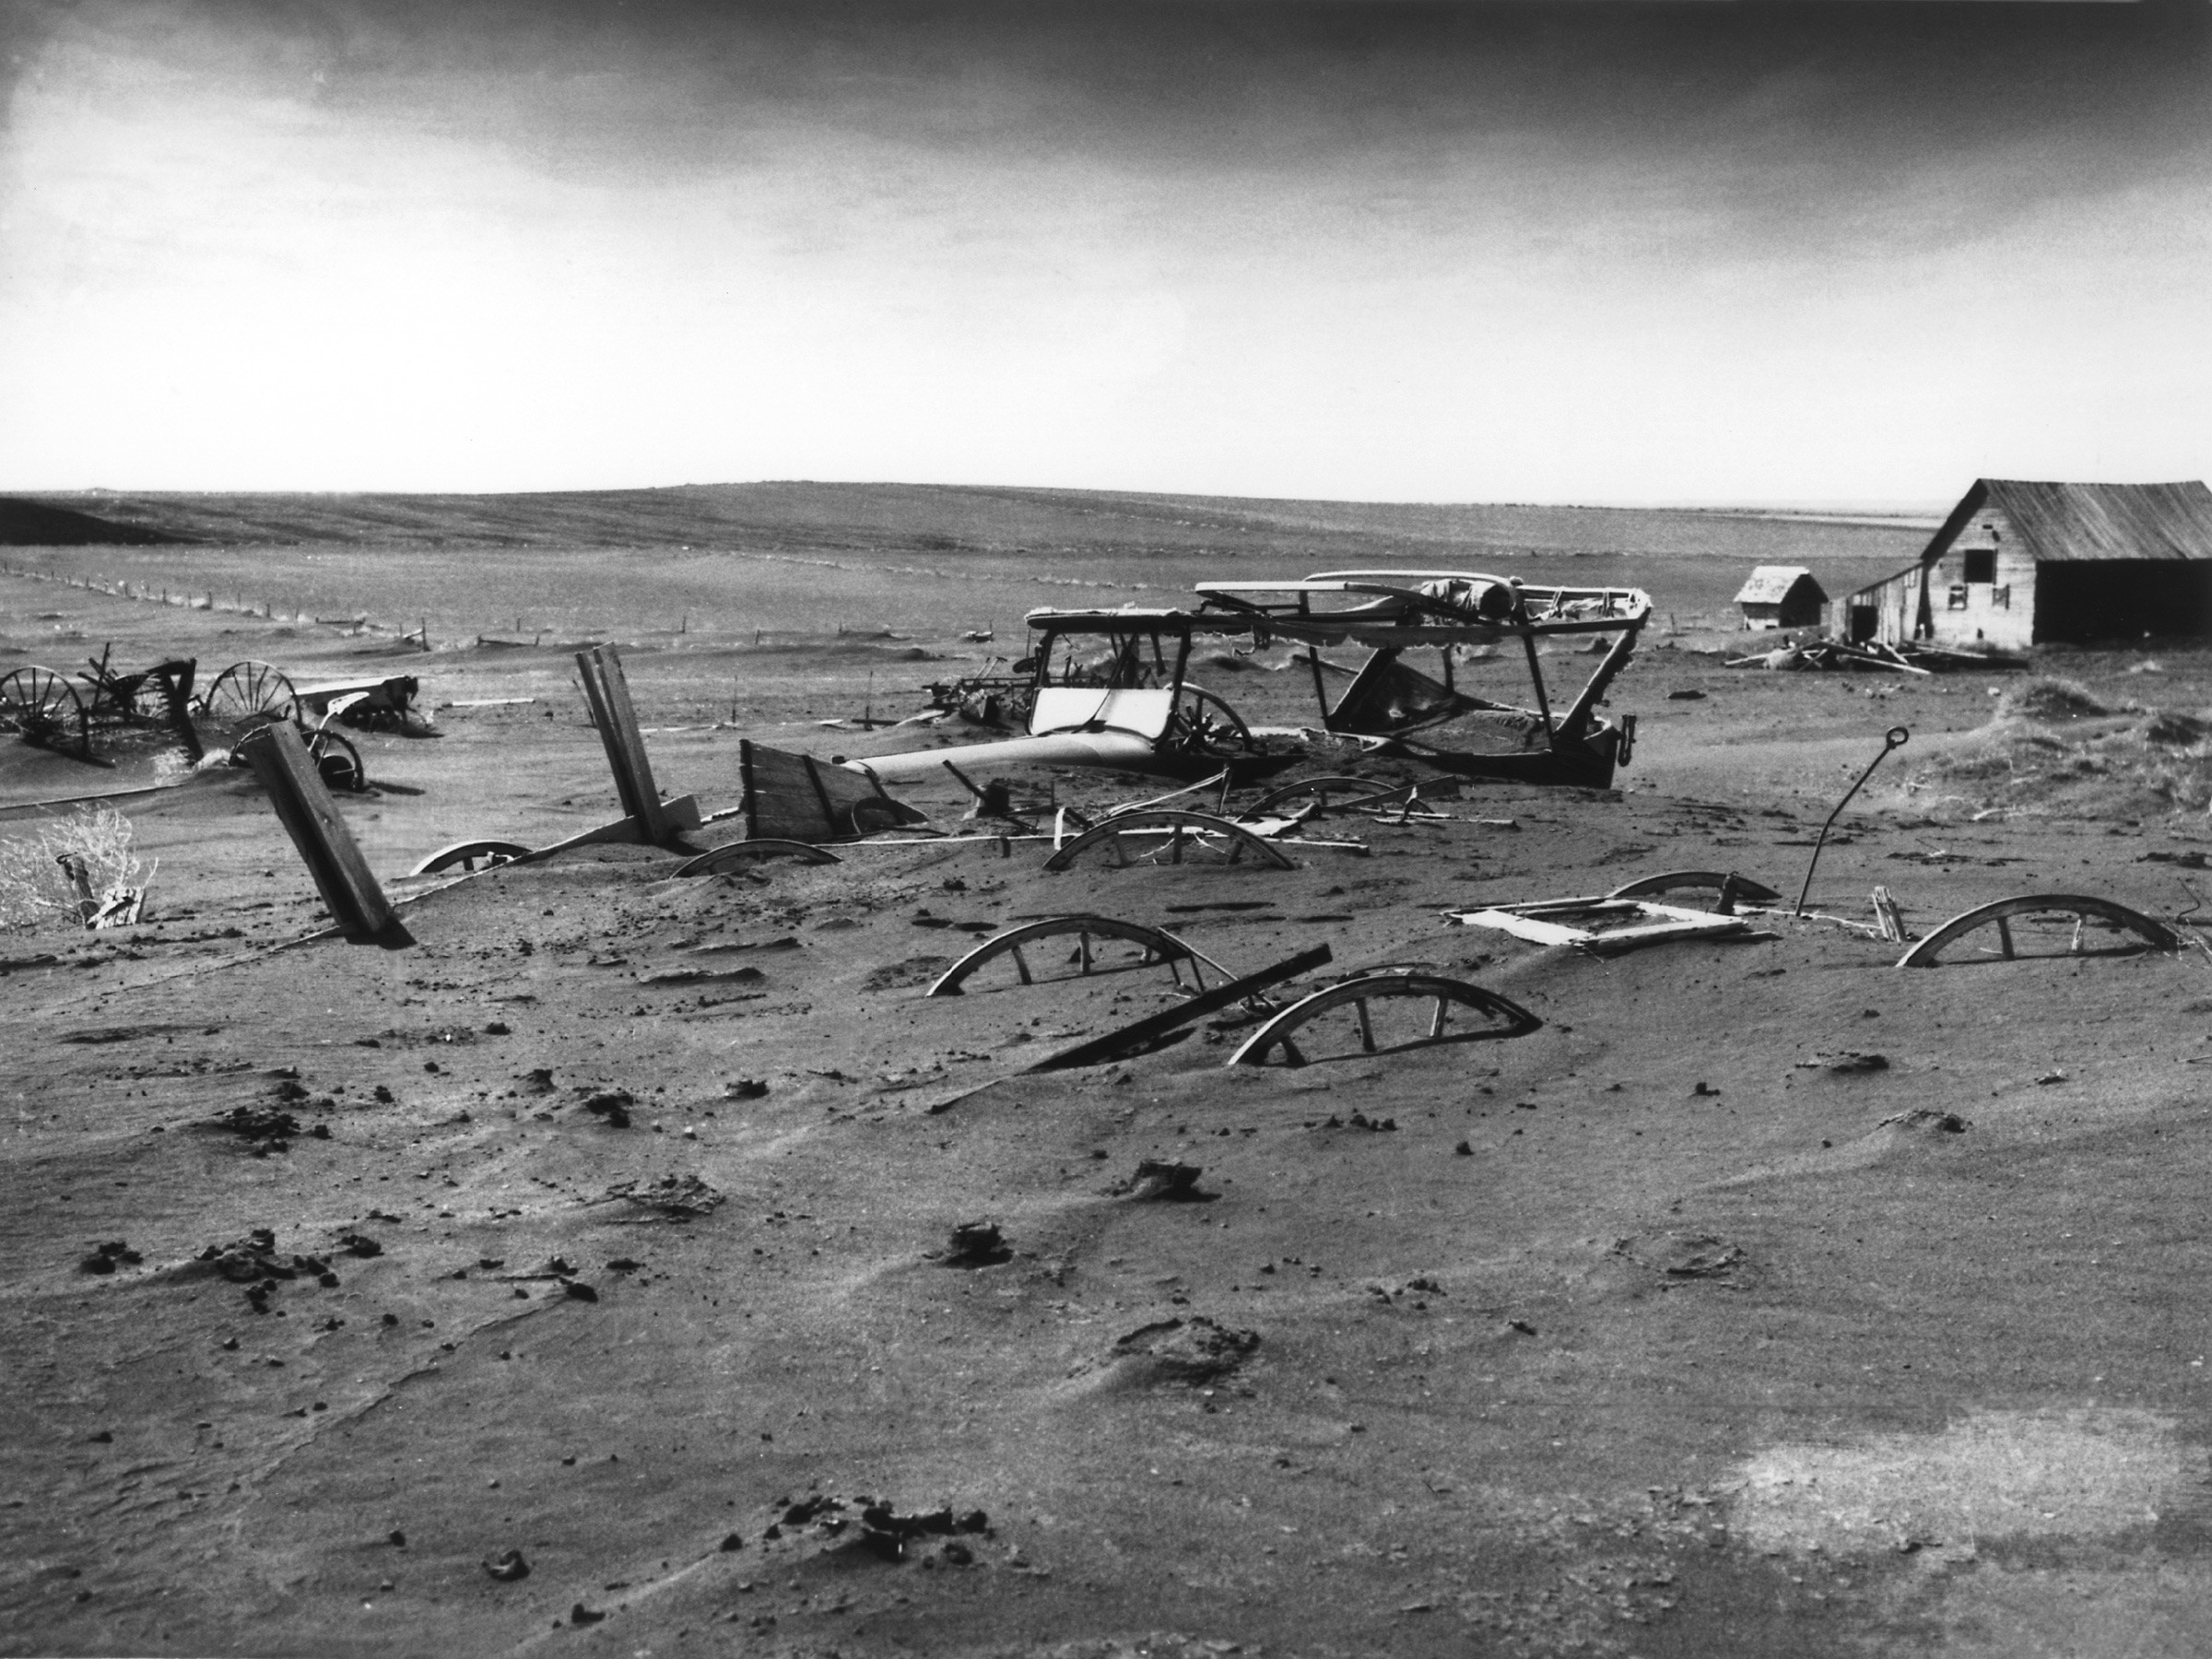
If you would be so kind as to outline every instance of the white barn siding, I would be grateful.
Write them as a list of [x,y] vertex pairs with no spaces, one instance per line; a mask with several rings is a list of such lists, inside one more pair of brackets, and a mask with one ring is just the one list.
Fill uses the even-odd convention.
[[1966,647],[1979,645],[2009,651],[2026,649],[2034,640],[2036,569],[2023,537],[2001,509],[1988,503],[1972,519],[1929,568],[1929,619],[1934,642]]

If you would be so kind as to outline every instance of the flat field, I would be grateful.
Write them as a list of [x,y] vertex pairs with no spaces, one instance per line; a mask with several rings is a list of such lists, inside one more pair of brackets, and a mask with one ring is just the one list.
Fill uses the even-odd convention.
[[[6,1324],[14,1405],[0,1453],[0,1652],[1186,1654],[2194,1653],[2212,1620],[2206,1382],[2212,976],[2202,950],[2138,954],[2022,924],[2017,961],[1966,945],[1933,970],[1842,923],[1761,916],[1752,935],[1595,959],[1446,922],[1447,910],[1606,889],[1667,869],[1739,870],[1794,897],[1823,818],[1895,724],[1912,734],[1836,825],[1810,906],[1860,924],[1884,885],[1915,930],[2009,893],[2086,891],[2170,917],[2192,906],[2212,843],[2212,655],[2053,653],[2030,674],[1911,679],[1727,670],[1726,600],[1751,562],[1807,562],[1833,594],[1908,560],[1924,530],[1718,516],[1182,502],[1041,493],[789,490],[623,508],[193,498],[69,503],[213,538],[192,546],[10,549],[0,582],[0,664],[265,659],[303,681],[411,672],[441,736],[359,735],[372,787],[340,806],[414,937],[400,950],[318,942],[315,889],[247,773],[117,800],[158,870],[148,921],[115,933],[0,933]],[[1506,566],[1515,575],[1644,585],[1663,616],[1610,699],[1642,732],[1614,793],[1473,786],[1426,821],[1333,817],[1289,872],[1189,865],[1045,871],[1037,842],[847,847],[840,864],[677,882],[668,853],[605,848],[433,888],[401,874],[433,847],[486,835],[543,846],[618,813],[573,675],[576,641],[618,641],[662,783],[734,807],[739,736],[822,754],[896,740],[816,725],[982,664],[1035,604],[1171,604],[1195,578],[1359,565]],[[1170,1005],[1160,969],[1079,976],[1048,948],[935,999],[926,986],[980,937],[1025,918],[1082,911],[1167,927],[1236,973],[1327,943],[1334,973],[1415,961],[1512,998],[1546,1022],[1525,1038],[1364,1053],[1341,1016],[1307,1066],[1226,1067],[1251,1027],[1211,1028],[1124,1063],[1030,1075],[1035,1058]],[[26,804],[156,782],[158,751],[117,738],[95,766],[0,740],[0,835],[24,844],[66,815]],[[1203,665],[1201,678],[1260,718],[1292,719],[1299,689],[1267,653]],[[1093,808],[1156,786],[1098,773],[1034,773],[1016,792]],[[963,808],[949,783],[911,796],[947,830]]]

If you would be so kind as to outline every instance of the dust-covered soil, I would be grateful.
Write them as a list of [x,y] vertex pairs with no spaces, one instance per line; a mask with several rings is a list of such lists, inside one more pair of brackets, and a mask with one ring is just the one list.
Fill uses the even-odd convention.
[[[839,863],[678,881],[667,853],[602,848],[449,884],[402,877],[428,851],[472,836],[545,845],[618,814],[563,640],[397,653],[390,639],[0,578],[1,662],[265,658],[304,680],[413,672],[441,735],[358,735],[372,787],[340,807],[406,917],[406,948],[300,941],[323,924],[313,887],[250,774],[223,769],[116,803],[159,867],[147,922],[122,931],[0,933],[6,1147],[0,1265],[11,1382],[0,1498],[0,1649],[11,1653],[2194,1653],[2212,1618],[2206,1477],[2212,972],[2202,950],[2143,954],[2021,927],[2022,960],[1971,939],[1924,971],[1862,927],[1759,915],[1749,936],[1595,958],[1447,922],[1445,912],[1610,888],[1663,870],[1737,870],[1794,898],[1823,820],[1895,724],[1912,733],[1835,826],[1808,908],[1866,925],[1882,885],[1915,931],[2006,894],[2082,891],[2173,918],[2203,889],[2212,656],[2067,652],[2022,675],[1915,679],[1728,671],[1738,638],[1657,629],[1610,699],[1642,725],[1617,792],[1470,787],[1427,819],[1331,817],[1290,871],[1189,864],[1046,872],[1039,841],[849,846]],[[1525,1038],[1363,1053],[1346,1017],[1311,1029],[1304,1067],[1224,1065],[1253,1028],[1234,1010],[1123,1063],[1030,1074],[1035,1059],[1171,1005],[1164,970],[1077,975],[1065,937],[934,999],[926,988],[982,937],[1022,920],[1086,911],[1169,929],[1236,974],[1325,942],[1334,961],[1277,1000],[1365,966],[1418,964],[1509,996],[1546,1022]],[[662,784],[734,807],[739,735],[826,755],[896,740],[816,725],[932,676],[831,637],[794,651],[654,637],[624,658]],[[13,805],[156,782],[155,747],[115,742],[101,768],[0,741],[0,800]],[[1016,796],[1093,807],[1172,787],[1100,773],[1016,774]],[[1198,677],[1278,719],[1294,678],[1262,655]],[[950,782],[909,798],[956,832],[965,803]],[[0,836],[38,833],[53,807],[0,817]],[[941,632],[888,645],[957,654]]]

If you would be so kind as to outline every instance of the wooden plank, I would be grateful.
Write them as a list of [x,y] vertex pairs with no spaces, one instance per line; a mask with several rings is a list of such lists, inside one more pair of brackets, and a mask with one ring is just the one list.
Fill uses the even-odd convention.
[[593,698],[594,712],[616,781],[626,817],[637,818],[646,829],[646,840],[658,843],[673,831],[666,820],[618,653],[610,646],[599,646],[576,655],[589,694],[596,679],[597,695]]
[[338,811],[295,724],[287,720],[263,725],[237,745],[265,788],[279,818],[310,871],[334,920],[349,938],[406,940],[405,933]]
[[1330,947],[1324,943],[1248,976],[1222,984],[1134,1023],[1048,1057],[1025,1069],[1024,1076],[1103,1063],[1197,1018],[1251,996],[1261,990],[1330,962]]

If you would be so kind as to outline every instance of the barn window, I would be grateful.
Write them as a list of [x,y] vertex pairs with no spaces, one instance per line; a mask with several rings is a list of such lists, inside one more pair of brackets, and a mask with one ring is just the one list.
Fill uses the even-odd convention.
[[1963,554],[1964,574],[1966,582],[1994,582],[1995,551],[1994,547],[1986,549],[1966,549]]
[[1949,586],[1947,597],[1947,608],[1953,610],[1964,610],[1967,606],[1967,590],[1964,585],[1956,584]]
[[2009,609],[2010,593],[2010,584],[2001,588],[1993,588],[1992,602],[1994,606]]

